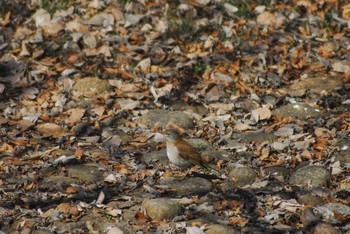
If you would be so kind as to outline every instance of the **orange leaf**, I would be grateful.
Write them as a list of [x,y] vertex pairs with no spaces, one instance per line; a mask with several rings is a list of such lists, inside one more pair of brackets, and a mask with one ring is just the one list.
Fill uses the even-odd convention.
[[26,146],[27,145],[27,141],[25,140],[17,140],[12,142],[15,143],[13,144],[20,146]]
[[135,219],[139,222],[145,223],[149,220],[147,218],[143,213],[139,212],[135,214]]
[[80,188],[76,187],[69,187],[66,189],[66,193],[68,194],[72,194],[76,193],[80,191]]
[[243,219],[238,217],[234,217],[230,219],[229,224],[234,225],[232,224],[237,224],[241,226],[242,227],[244,227],[248,222],[248,220],[247,219]]
[[35,185],[32,181],[32,183],[28,185],[25,187],[24,188],[25,192],[26,191],[32,190],[35,186]]
[[263,210],[259,209],[258,208],[258,212],[261,217],[267,216],[266,215],[266,214]]
[[4,152],[9,151],[15,153],[16,153],[15,149],[10,145],[6,143],[3,143],[1,147],[0,148],[0,152]]
[[74,152],[74,156],[75,155],[77,159],[79,159],[84,155],[84,151],[80,150],[82,149],[78,149]]

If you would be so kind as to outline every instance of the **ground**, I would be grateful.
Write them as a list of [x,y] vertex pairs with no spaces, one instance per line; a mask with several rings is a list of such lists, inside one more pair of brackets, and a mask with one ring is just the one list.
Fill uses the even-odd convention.
[[[228,0],[150,1],[142,0],[128,1],[16,0],[8,2],[0,0],[0,228],[3,233],[282,233],[350,233],[349,128],[350,111],[349,84],[350,71],[349,34],[350,6],[346,1],[234,1]],[[173,127],[202,154],[203,160],[217,169],[221,174],[196,166],[186,170],[172,165],[167,158],[162,131]]]

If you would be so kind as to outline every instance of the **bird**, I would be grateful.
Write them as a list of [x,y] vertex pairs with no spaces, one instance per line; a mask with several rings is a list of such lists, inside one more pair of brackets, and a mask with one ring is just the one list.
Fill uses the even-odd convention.
[[207,164],[202,158],[200,153],[190,144],[187,141],[183,140],[177,131],[173,129],[167,129],[165,133],[166,143],[166,149],[168,158],[171,163],[182,169],[190,168],[191,167],[197,165],[207,169],[213,170],[219,174],[218,170]]

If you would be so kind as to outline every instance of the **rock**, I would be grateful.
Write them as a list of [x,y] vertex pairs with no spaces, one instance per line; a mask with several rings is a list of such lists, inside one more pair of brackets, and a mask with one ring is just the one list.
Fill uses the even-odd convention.
[[159,123],[162,128],[166,128],[168,124],[173,123],[183,128],[187,129],[193,126],[193,123],[189,116],[184,113],[180,111],[157,110],[156,110],[151,110],[137,120],[138,123],[143,124],[144,124],[153,128],[154,127]]
[[43,183],[45,187],[55,187],[57,188],[59,186],[68,186],[71,184],[78,183],[78,179],[62,176],[46,176],[48,177],[44,177]]
[[300,90],[312,90],[316,93],[320,94],[323,91],[332,91],[343,86],[343,82],[341,77],[337,77],[331,76],[333,77],[315,77],[317,78],[312,77],[304,79],[302,79],[296,82],[287,88],[285,89],[287,93],[292,94],[292,97],[294,92],[300,92]]
[[84,182],[88,182],[90,183],[95,182],[99,180],[103,181],[103,173],[100,171],[99,170],[97,166],[79,165],[70,165],[65,167],[68,173],[69,177],[74,178],[75,178]]
[[153,220],[171,220],[182,213],[183,209],[182,205],[179,203],[175,201],[165,198],[158,198],[156,199],[149,199],[145,200],[142,204],[142,206],[146,215],[148,216]]
[[193,146],[195,148],[200,151],[211,149],[212,149],[212,147],[206,140],[202,139],[192,138],[193,139],[188,139],[187,142]]
[[330,225],[331,224],[325,223],[318,223],[313,229],[313,234],[340,234],[341,232]]
[[[34,234],[50,234],[53,233],[48,230],[42,230],[38,229],[40,230],[33,230],[29,233]],[[1,231],[0,233],[2,234]]]
[[159,162],[162,163],[164,163],[169,162],[166,151],[164,148],[163,150],[157,151],[152,151],[146,154],[142,155],[141,160],[148,165]]
[[347,205],[339,203],[329,203],[318,207],[314,208],[314,213],[317,214],[321,215],[323,219],[327,220],[331,223],[333,224],[337,224],[346,223],[350,221],[350,207]]
[[234,182],[234,186],[237,187],[243,187],[250,184],[254,182],[257,177],[256,173],[255,172],[252,168],[245,166],[232,164],[227,167],[232,168],[229,174],[229,178],[233,180]]
[[195,177],[194,177],[182,180],[175,180],[172,178],[167,179],[165,178],[163,179],[162,184],[167,185],[175,192],[180,195],[202,195],[207,193],[211,191],[212,187],[212,183],[209,181],[203,178]]
[[335,112],[341,113],[342,112],[348,112],[346,113],[350,112],[350,104],[343,104],[339,106],[338,106],[334,109],[332,110]]
[[316,186],[325,186],[328,184],[329,178],[329,174],[327,170],[321,166],[311,165],[307,166],[305,166],[300,168],[293,173],[290,179],[290,184],[295,186],[299,186],[306,187],[311,183],[311,185]]
[[339,161],[342,165],[346,164],[350,164],[350,141],[347,139],[343,139],[337,143],[338,148],[339,146],[340,151],[338,152],[334,152],[335,160],[335,161]]
[[250,112],[260,107],[259,104],[254,101],[250,99],[246,99],[244,100],[243,100],[239,102],[235,103],[236,108],[241,109],[243,109],[245,111]]
[[298,203],[311,206],[316,206],[324,203],[324,200],[320,197],[316,195],[309,194],[305,194],[298,197],[297,202],[298,200]]
[[128,228],[130,233],[131,229],[132,228],[126,227],[122,227],[124,228],[118,227],[117,223],[112,220],[114,219],[112,219],[106,215],[103,215],[95,211],[91,210],[89,210],[86,215],[85,215],[79,220],[85,225],[89,223],[93,228],[94,226],[94,230],[101,233],[110,233],[109,231],[114,228],[114,230],[118,229],[122,231],[122,230],[126,231]]
[[291,103],[277,109],[272,112],[272,115],[284,117],[289,117],[289,116],[297,118],[306,119],[304,118],[315,117],[319,116],[322,114],[320,110],[313,107],[305,103]]
[[274,134],[270,133],[262,132],[244,132],[246,133],[236,134],[233,137],[233,139],[240,139],[240,142],[245,143],[255,142],[256,143],[260,143],[268,141],[269,143],[273,143],[277,138]]
[[81,95],[88,96],[94,96],[94,95],[98,96],[102,96],[106,93],[112,91],[112,87],[107,80],[103,80],[96,77],[88,77],[80,80],[75,84],[73,88],[77,92]]
[[214,224],[212,225],[210,225],[206,226],[205,230],[205,234],[239,234],[240,232],[230,227],[222,225]]
[[302,213],[300,217],[300,221],[301,221],[304,227],[305,227],[313,223],[320,222],[321,220],[321,216],[314,213],[312,208],[306,208]]
[[202,105],[189,105],[185,102],[180,100],[176,100],[169,104],[172,110],[183,111],[187,112],[191,112],[193,113],[201,116],[208,115],[209,113],[208,109],[206,108]]
[[289,179],[290,173],[289,169],[282,167],[267,167],[269,168],[265,168],[264,170],[267,175],[269,175],[278,181],[285,181],[288,177]]
[[79,219],[74,222],[63,222],[60,220],[54,221],[52,224],[55,228],[56,231],[60,233],[72,233],[72,230],[88,230],[92,231],[91,228],[96,232],[101,233],[108,233],[109,230],[114,227],[118,228],[121,230],[126,230],[130,231],[126,233],[130,233],[131,230],[127,227],[119,228],[115,222],[111,219],[106,216],[99,214],[96,210],[88,209],[87,211],[86,209],[86,214]]

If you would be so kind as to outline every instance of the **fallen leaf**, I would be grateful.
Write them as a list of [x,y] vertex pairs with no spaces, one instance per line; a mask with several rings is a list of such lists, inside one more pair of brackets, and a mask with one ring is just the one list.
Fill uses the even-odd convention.
[[58,125],[53,123],[43,123],[37,125],[36,128],[42,135],[47,136],[59,137],[67,135],[70,135],[70,133],[66,130]]
[[273,14],[269,12],[265,11],[258,15],[257,19],[257,23],[263,25],[274,25],[276,22],[276,16]]

